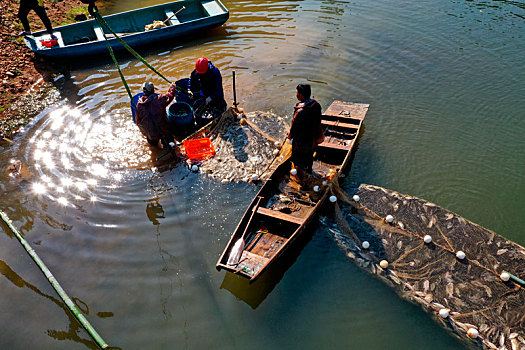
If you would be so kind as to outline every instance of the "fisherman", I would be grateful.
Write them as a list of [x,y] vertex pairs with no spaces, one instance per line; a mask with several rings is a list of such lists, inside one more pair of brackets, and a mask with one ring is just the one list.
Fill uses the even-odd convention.
[[292,145],[292,154],[291,159],[295,167],[307,173],[312,173],[313,156],[315,149],[324,139],[323,131],[321,125],[321,106],[315,99],[311,98],[311,86],[308,84],[298,84],[296,90],[296,96],[299,101],[294,108],[294,112],[290,130],[287,137]]
[[142,87],[143,89],[144,95],[140,97],[136,107],[136,123],[143,134],[151,145],[156,146],[158,145],[159,140],[161,140],[164,147],[170,147],[168,143],[173,142],[173,137],[170,131],[167,116],[166,107],[171,103],[175,96],[176,87],[173,83],[166,94],[154,94],[155,88],[152,82],[145,82]]
[[218,68],[213,65],[213,63],[204,57],[197,59],[194,70],[192,71],[188,85],[189,89],[189,93],[192,98],[196,116],[197,123],[201,125],[208,121],[203,116],[206,111],[214,118],[219,117],[226,109],[227,105],[224,96],[221,73]]
[[30,11],[33,10],[39,16],[43,23],[47,31],[52,37],[52,39],[57,39],[53,34],[53,30],[50,19],[48,17],[45,9],[43,5],[43,0],[20,0],[18,15],[17,15],[24,28],[24,31],[20,32],[19,36],[31,35],[30,25],[27,17]]

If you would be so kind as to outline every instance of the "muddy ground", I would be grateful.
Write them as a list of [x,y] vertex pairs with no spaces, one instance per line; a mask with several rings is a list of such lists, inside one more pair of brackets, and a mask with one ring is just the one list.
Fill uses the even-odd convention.
[[[0,140],[4,138],[10,138],[24,125],[41,110],[54,101],[58,97],[56,91],[53,87],[54,79],[61,68],[45,62],[33,54],[24,43],[22,38],[16,36],[24,29],[17,17],[19,5],[19,0],[0,0]],[[87,7],[78,0],[44,0],[44,6],[53,26],[61,25],[74,22],[76,15],[80,12],[87,14]],[[33,32],[44,28],[40,18],[32,11],[28,17]]]

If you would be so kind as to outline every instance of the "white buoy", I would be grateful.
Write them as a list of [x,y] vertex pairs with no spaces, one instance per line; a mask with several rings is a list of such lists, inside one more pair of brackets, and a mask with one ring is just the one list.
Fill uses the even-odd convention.
[[432,242],[432,237],[429,235],[425,235],[424,238],[424,242],[428,244]]
[[387,260],[381,260],[379,266],[380,264],[380,267],[384,269],[388,268],[389,264]]
[[326,186],[328,183],[325,179],[322,183],[323,186]]
[[193,165],[191,168],[191,169],[193,172],[197,172],[199,169],[200,168],[196,165]]
[[505,282],[509,281],[510,277],[510,274],[507,272],[502,272],[500,276],[501,280],[505,281]]
[[459,251],[456,253],[456,257],[461,260],[465,258],[466,256],[466,255],[463,251]]
[[392,223],[394,219],[394,218],[393,216],[389,214],[389,215],[386,216],[386,220],[388,223]]
[[273,154],[275,156],[279,154],[279,150],[278,149],[274,149]]
[[318,185],[315,185],[313,188],[314,192],[319,192],[320,188]]
[[469,328],[467,332],[468,337],[471,337],[469,338],[474,339],[478,337],[479,333],[477,329],[473,328]]
[[296,175],[297,173],[297,169],[293,168],[295,169],[291,169],[291,175]]
[[352,198],[355,202],[359,202],[360,198],[358,195],[354,195]]
[[173,148],[175,147],[175,143],[174,142],[170,142],[169,145],[172,149]]
[[252,181],[257,181],[258,179],[258,175],[257,174],[253,174],[251,178],[252,178]]
[[275,147],[279,147],[281,143],[279,141],[275,141],[274,144]]
[[329,197],[330,202],[335,203],[337,201],[337,197],[333,195]]
[[364,241],[362,242],[362,246],[364,249],[368,249],[370,246],[369,242],[368,241]]
[[444,308],[439,310],[439,315],[443,318],[447,318],[449,315],[449,310]]

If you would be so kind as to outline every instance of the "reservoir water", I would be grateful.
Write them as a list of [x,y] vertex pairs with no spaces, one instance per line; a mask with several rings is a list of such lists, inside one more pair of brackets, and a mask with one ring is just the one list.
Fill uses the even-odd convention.
[[[202,174],[191,173],[184,165],[156,166],[150,149],[130,120],[127,94],[109,58],[96,65],[71,66],[58,82],[61,102],[44,110],[16,139],[12,147],[0,149],[1,165],[18,158],[26,164],[33,177],[17,186],[2,175],[0,186],[1,206],[105,340],[113,347],[130,349],[466,349],[419,308],[404,301],[378,280],[359,269],[344,255],[322,224],[285,274],[255,308],[221,286],[226,274],[215,270],[216,261],[258,187],[247,183],[223,184]],[[525,246],[525,40],[525,4],[513,1],[364,1],[310,0],[296,1],[223,1],[232,14],[225,26],[143,52],[146,59],[172,81],[189,75],[197,57],[206,56],[222,71],[227,101],[233,101],[231,70],[237,70],[237,95],[244,109],[271,111],[290,118],[297,83],[311,83],[314,95],[325,109],[335,99],[370,104],[365,126],[347,182],[362,182],[382,186],[429,200]],[[97,347],[73,318],[17,240],[4,230],[0,237],[1,349],[84,349]],[[153,82],[164,92],[168,85],[135,59],[119,57],[130,88],[137,92],[145,79]],[[162,1],[119,0],[105,4],[105,14],[156,4]]]

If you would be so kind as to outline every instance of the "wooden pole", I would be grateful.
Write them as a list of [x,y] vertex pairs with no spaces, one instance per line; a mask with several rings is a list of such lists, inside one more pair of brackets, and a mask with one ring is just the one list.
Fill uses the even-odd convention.
[[185,9],[185,6],[181,6],[183,7],[181,8],[176,12],[170,16],[170,17],[163,21],[164,25],[165,24],[175,16],[183,10]]
[[91,325],[82,313],[62,288],[51,272],[33,249],[14,226],[9,218],[4,212],[0,210],[0,216],[4,222],[18,239],[27,252],[44,274],[50,283],[67,306],[80,323],[95,341],[100,348],[104,349],[108,348],[108,345],[101,337]]
[[234,101],[233,105],[236,106],[237,106],[236,89],[235,72],[235,70],[232,71],[233,79],[233,93]]

